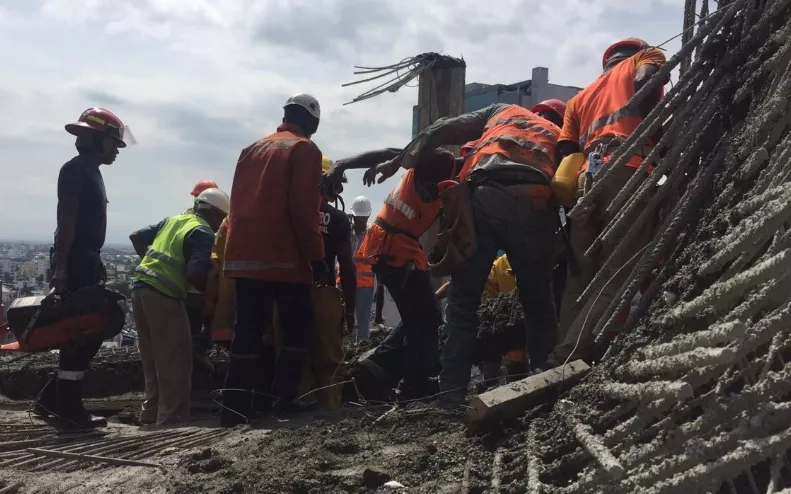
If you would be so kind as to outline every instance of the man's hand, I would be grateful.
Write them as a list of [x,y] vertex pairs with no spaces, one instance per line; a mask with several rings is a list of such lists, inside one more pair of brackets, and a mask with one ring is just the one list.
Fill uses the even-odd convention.
[[315,261],[311,262],[311,266],[313,273],[313,279],[315,284],[326,286],[330,286],[332,283],[331,275],[330,275],[328,266],[324,260],[319,261]]
[[66,290],[67,282],[67,277],[65,269],[56,268],[50,283],[50,287],[54,289],[56,293],[61,293]]
[[355,316],[354,312],[347,312],[345,315],[347,330],[349,333],[353,333],[355,326]]
[[[401,160],[399,156],[369,169],[365,173],[363,179],[364,184],[370,187],[375,183],[381,184],[396,173],[400,167]],[[377,181],[377,175],[381,174],[381,176]]]

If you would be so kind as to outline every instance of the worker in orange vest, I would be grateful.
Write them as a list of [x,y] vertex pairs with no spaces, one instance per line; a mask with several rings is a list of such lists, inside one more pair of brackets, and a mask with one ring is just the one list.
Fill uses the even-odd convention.
[[[630,104],[633,95],[665,64],[665,57],[661,50],[649,47],[645,41],[635,38],[630,38],[613,44],[605,51],[602,58],[603,72],[598,78],[569,101],[561,134],[558,141],[559,160],[573,153],[582,152],[586,158],[593,153],[601,157],[605,167],[611,154],[638,126],[662,97],[662,87],[652,93],[639,105]],[[560,324],[561,343],[554,350],[549,360],[550,365],[556,366],[578,358],[589,360],[595,351],[592,330],[630,272],[635,259],[620,269],[602,290],[581,307],[576,302],[616,245],[605,245],[591,257],[583,255],[618,211],[606,212],[607,207],[635,172],[651,149],[651,145],[661,137],[661,130],[650,143],[603,183],[604,188],[596,198],[591,208],[582,214],[573,214],[570,227],[570,241],[572,253],[578,265],[578,275],[568,275],[563,297]],[[650,241],[652,225],[647,225],[624,255],[627,260]],[[578,196],[590,188],[591,174],[587,172],[587,159],[578,180]]]
[[[355,255],[371,261],[373,272],[390,293],[400,313],[401,321],[370,357],[358,363],[357,380],[363,394],[368,397],[376,396],[381,388],[392,389],[403,379],[400,390],[401,399],[415,398],[431,394],[430,378],[437,374],[438,329],[443,320],[436,300],[428,271],[427,258],[419,239],[435,220],[441,207],[438,192],[438,183],[454,177],[457,171],[456,160],[449,151],[438,149],[424,157],[413,170],[409,170],[395,189],[390,192]],[[398,155],[399,149],[385,149],[355,158],[337,162],[335,173],[354,168],[368,168]]]
[[554,238],[559,221],[549,184],[556,167],[556,143],[561,129],[546,118],[517,105],[497,104],[453,118],[439,120],[422,132],[394,159],[378,166],[367,175],[366,180],[371,181],[381,174],[379,182],[394,174],[400,168],[414,169],[427,153],[441,145],[460,145],[472,139],[480,139],[466,159],[459,175],[460,187],[468,187],[470,215],[474,223],[476,248],[471,257],[453,267],[445,314],[448,338],[441,356],[440,404],[451,409],[463,404],[473,363],[478,326],[477,311],[486,280],[499,249],[504,249],[513,268],[527,320],[527,338],[532,369],[543,366],[556,338],[557,324],[552,290]]
[[[252,389],[260,399],[275,395],[274,411],[281,415],[302,409],[296,398],[303,367],[309,353],[314,320],[311,287],[315,280],[328,279],[323,241],[319,226],[320,192],[318,186],[322,173],[322,153],[310,139],[318,128],[320,113],[319,102],[309,94],[298,94],[288,99],[284,106],[283,122],[274,133],[257,141],[242,151],[235,169],[225,251],[224,275],[235,280],[236,296],[236,314],[221,419],[222,426],[233,426],[244,422],[252,409]],[[277,359],[275,345],[263,343],[263,331],[273,320],[274,302],[277,306],[283,337],[280,355]]]
[[356,272],[356,339],[358,343],[369,338],[371,323],[371,311],[374,299],[375,283],[375,276],[373,272],[371,260],[358,254],[358,250],[368,232],[368,221],[372,212],[371,202],[365,196],[358,196],[351,205],[353,240],[354,264]]

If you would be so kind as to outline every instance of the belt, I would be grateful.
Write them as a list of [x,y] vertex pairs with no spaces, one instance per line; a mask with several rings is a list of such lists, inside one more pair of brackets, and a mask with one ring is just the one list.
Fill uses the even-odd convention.
[[404,235],[409,237],[419,242],[419,237],[415,236],[410,232],[406,230],[390,225],[384,221],[377,217],[374,222],[376,224],[388,233],[399,235]]

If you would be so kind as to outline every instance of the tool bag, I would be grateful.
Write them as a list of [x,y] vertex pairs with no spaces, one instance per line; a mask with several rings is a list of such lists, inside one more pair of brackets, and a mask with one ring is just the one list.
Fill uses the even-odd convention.
[[432,275],[438,277],[448,276],[456,269],[473,256],[477,249],[476,233],[470,195],[470,183],[465,181],[446,189],[439,194],[443,204],[439,217],[439,231],[437,244],[428,256],[428,264]]
[[109,339],[119,334],[125,324],[125,314],[118,302],[125,300],[124,296],[101,285],[94,285],[77,290],[63,297],[54,293],[44,296],[33,296],[16,299],[7,310],[8,325],[18,342],[3,346],[3,350],[13,350],[27,352],[38,352],[56,348],[62,344],[88,335],[101,333],[103,339]]

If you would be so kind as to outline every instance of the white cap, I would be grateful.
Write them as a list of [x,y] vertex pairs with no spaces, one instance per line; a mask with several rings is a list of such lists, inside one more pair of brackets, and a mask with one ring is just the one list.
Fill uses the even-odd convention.
[[371,203],[367,198],[363,196],[358,196],[353,202],[351,206],[351,210],[354,216],[363,217],[367,217],[371,216],[372,210]]
[[304,93],[299,93],[289,98],[285,103],[284,108],[288,106],[295,105],[299,106],[305,109],[313,116],[317,119],[320,119],[320,106],[318,100],[310,94]]
[[230,200],[228,194],[217,188],[209,188],[200,193],[195,199],[196,209],[201,209],[201,206],[211,206],[221,211],[226,214],[228,214],[230,207]]

